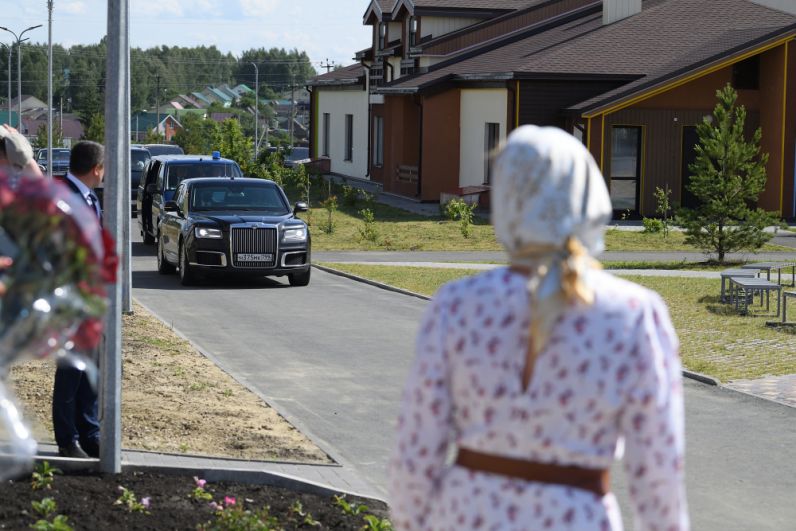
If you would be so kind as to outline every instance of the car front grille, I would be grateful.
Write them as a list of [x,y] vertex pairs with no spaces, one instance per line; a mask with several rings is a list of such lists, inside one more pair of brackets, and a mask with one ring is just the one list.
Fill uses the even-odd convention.
[[[277,257],[277,228],[231,228],[230,236],[231,240],[232,266],[242,268],[266,268],[275,266]],[[237,257],[239,253],[256,254],[272,254],[272,260],[267,262],[259,261],[252,262],[248,261],[239,261]]]

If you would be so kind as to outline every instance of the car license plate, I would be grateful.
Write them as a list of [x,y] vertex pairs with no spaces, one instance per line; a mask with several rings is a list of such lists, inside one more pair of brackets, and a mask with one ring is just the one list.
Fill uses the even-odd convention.
[[269,262],[273,261],[273,254],[260,254],[242,253],[238,253],[236,256],[238,262]]

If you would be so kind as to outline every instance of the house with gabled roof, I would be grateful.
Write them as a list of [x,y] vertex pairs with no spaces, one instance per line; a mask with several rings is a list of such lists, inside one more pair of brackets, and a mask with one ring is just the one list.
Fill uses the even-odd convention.
[[[425,201],[439,201],[440,195],[489,187],[490,153],[512,129],[524,124],[553,125],[571,132],[588,146],[604,173],[616,212],[655,215],[654,189],[668,187],[675,202],[689,206],[695,202],[688,189],[696,139],[695,126],[711,115],[717,90],[730,82],[748,111],[747,130],[762,129],[762,151],[769,153],[767,186],[758,204],[792,218],[796,212],[796,48],[796,3],[779,0],[548,0],[497,3],[462,0],[372,1],[364,20],[375,27],[372,47],[356,54],[361,63],[337,80],[328,75],[313,79],[313,155],[318,156],[327,134],[319,110],[332,92],[355,86],[367,95],[368,149],[367,178],[381,183],[386,191]],[[446,13],[471,19],[467,26],[446,25],[450,31],[423,32],[424,18]],[[513,9],[489,13],[487,5]]]
[[200,92],[192,92],[191,97],[205,108],[211,105],[214,100],[210,99]]

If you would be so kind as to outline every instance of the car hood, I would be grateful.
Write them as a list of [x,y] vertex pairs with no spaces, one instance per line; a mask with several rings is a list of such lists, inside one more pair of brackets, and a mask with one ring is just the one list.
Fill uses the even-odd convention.
[[227,226],[233,224],[255,223],[270,224],[278,224],[290,219],[292,219],[292,215],[288,214],[277,216],[265,213],[249,212],[204,212],[200,213],[191,213],[195,222],[208,222],[223,226]]

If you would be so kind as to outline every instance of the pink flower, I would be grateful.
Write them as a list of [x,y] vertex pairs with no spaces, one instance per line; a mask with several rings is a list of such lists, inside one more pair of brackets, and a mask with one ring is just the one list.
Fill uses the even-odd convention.
[[206,480],[204,479],[200,479],[197,477],[192,478],[194,479],[195,483],[198,488],[204,488],[204,487],[206,484]]
[[234,497],[226,496],[225,496],[224,500],[224,504],[227,506],[231,506],[236,504],[236,500]]
[[209,505],[212,510],[216,511],[223,508],[223,507],[214,501],[213,501],[209,503]]
[[150,507],[151,498],[149,497],[145,497],[141,499],[141,504],[145,509],[149,509]]

